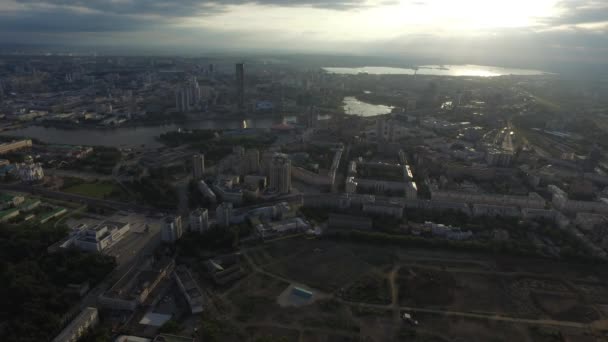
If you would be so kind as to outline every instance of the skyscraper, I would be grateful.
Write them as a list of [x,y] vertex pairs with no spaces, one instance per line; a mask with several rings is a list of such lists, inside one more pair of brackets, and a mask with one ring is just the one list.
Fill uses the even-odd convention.
[[203,179],[205,172],[205,159],[203,154],[195,154],[193,157],[193,177],[195,180],[199,180]]
[[289,193],[291,189],[291,162],[286,155],[276,153],[273,158],[269,170],[269,182],[270,188],[274,189],[280,193]]
[[245,98],[244,74],[244,64],[242,63],[237,63],[236,66],[236,85],[237,97],[236,99],[239,111],[240,111],[244,110]]

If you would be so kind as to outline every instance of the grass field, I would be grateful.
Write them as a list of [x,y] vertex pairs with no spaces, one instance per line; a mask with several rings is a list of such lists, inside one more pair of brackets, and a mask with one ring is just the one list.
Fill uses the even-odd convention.
[[106,182],[97,182],[95,183],[83,183],[71,186],[63,190],[64,191],[70,193],[91,197],[102,199],[108,196],[116,191],[120,191],[120,188],[116,185],[112,183]]

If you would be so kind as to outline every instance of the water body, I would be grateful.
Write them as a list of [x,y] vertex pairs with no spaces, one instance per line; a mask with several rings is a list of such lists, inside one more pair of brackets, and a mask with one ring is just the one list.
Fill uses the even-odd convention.
[[330,67],[323,68],[326,72],[334,74],[359,74],[363,73],[381,75],[412,75],[416,74],[425,75],[448,76],[466,76],[489,77],[508,75],[519,75],[523,76],[536,75],[545,75],[549,73],[543,71],[530,69],[505,68],[492,66],[470,65],[426,65],[424,66],[418,66],[418,70],[411,68],[399,68],[370,66],[354,68]]
[[376,105],[360,101],[354,97],[344,97],[344,110],[345,114],[352,115],[362,116],[366,117],[380,115],[389,114],[394,107],[390,106],[380,105]]
[[143,145],[149,148],[161,147],[163,145],[155,139],[162,134],[180,129],[228,129],[251,128],[268,128],[277,123],[282,122],[280,118],[276,119],[234,120],[212,120],[189,123],[154,126],[128,127],[109,129],[68,129],[38,126],[30,126],[20,129],[1,132],[0,135],[7,136],[20,136],[34,138],[47,143],[54,144],[85,145],[97,146],[130,147],[138,147]]

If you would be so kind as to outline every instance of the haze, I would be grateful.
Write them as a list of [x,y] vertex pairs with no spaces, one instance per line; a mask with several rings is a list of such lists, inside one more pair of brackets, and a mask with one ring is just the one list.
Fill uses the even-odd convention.
[[188,52],[251,51],[368,54],[375,55],[443,58],[448,62],[481,62],[531,66],[546,62],[601,63],[607,60],[608,3],[600,0],[575,0],[567,1],[545,0],[517,0],[505,1],[471,0],[452,1],[444,0],[413,1],[367,0],[256,0],[203,1],[191,0],[176,1],[160,0],[91,0],[3,0],[0,4],[0,41],[4,44],[47,44],[90,47],[97,49],[112,48],[118,51],[174,51]]

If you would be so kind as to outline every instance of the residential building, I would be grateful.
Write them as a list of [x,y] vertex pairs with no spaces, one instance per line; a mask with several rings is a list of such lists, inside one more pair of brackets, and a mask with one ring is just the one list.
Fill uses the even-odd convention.
[[174,243],[181,238],[182,234],[182,220],[180,216],[168,216],[163,220],[161,230],[161,240],[165,242]]
[[193,165],[193,176],[194,180],[201,180],[204,178],[205,172],[205,159],[203,154],[196,154],[192,157]]
[[198,183],[198,188],[201,193],[202,194],[204,199],[213,203],[215,203],[217,200],[215,193],[211,190],[204,180],[200,180]]
[[283,154],[275,154],[272,160],[269,171],[269,187],[275,190],[280,193],[285,194],[290,192],[291,188],[291,162],[287,156]]
[[190,220],[190,231],[199,233],[203,233],[209,229],[209,225],[208,210],[204,208],[198,208],[190,213],[189,222]]
[[231,224],[233,211],[233,204],[231,203],[221,203],[216,209],[216,220],[218,225],[225,227],[229,226]]

